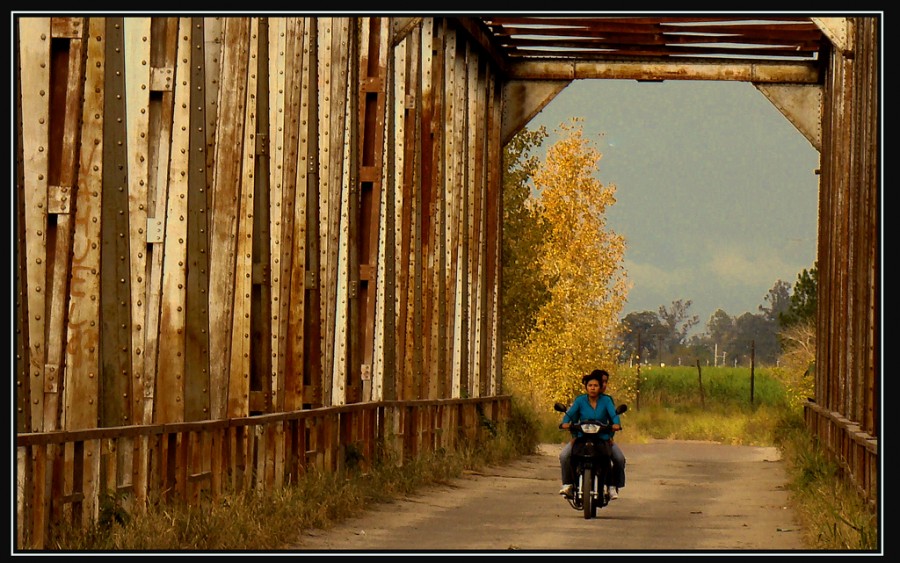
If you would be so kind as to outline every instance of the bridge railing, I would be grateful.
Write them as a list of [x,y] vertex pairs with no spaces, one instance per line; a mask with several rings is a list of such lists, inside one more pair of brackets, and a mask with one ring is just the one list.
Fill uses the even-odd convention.
[[866,500],[874,510],[878,510],[878,439],[861,430],[860,426],[838,413],[824,408],[814,402],[807,402],[804,411],[806,425],[810,432],[829,453],[837,463],[846,481],[853,484],[862,498]]
[[476,398],[362,403],[233,419],[25,434],[16,435],[17,541],[18,549],[44,549],[52,526],[63,524],[89,525],[99,520],[101,505],[110,498],[130,513],[143,511],[149,498],[157,502],[180,502],[192,506],[233,491],[268,490],[287,486],[311,469],[334,473],[346,467],[349,459],[365,468],[378,461],[385,448],[393,453],[399,464],[440,448],[454,450],[462,444],[482,440],[486,429],[508,418],[510,406],[509,395]]

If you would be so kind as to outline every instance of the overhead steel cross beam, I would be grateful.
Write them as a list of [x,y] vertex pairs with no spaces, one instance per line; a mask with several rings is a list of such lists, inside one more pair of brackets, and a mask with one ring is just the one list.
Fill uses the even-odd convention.
[[812,18],[755,16],[751,18],[731,17],[538,17],[501,15],[480,18],[476,27],[484,32],[481,43],[491,49],[496,60],[502,61],[502,71],[509,80],[567,80],[591,78],[648,80],[727,80],[772,83],[818,84],[822,82],[822,50],[827,48],[828,42],[820,26]]
[[823,79],[819,61],[787,62],[781,61],[761,62],[731,61],[720,59],[658,59],[622,60],[617,61],[599,60],[544,59],[540,61],[515,62],[508,65],[507,78],[514,80],[563,80],[586,79],[628,79],[648,81],[675,80],[724,80],[766,83],[820,84]]

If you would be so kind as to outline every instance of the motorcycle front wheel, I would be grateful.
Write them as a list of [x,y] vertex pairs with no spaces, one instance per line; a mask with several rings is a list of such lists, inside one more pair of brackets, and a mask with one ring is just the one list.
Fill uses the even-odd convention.
[[584,518],[589,519],[596,515],[595,500],[593,494],[593,485],[594,481],[592,469],[591,467],[585,467],[584,470],[582,484],[582,501]]

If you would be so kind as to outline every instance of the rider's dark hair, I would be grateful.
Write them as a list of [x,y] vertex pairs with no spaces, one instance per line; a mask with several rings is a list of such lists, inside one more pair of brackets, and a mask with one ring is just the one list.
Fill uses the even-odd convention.
[[582,377],[582,384],[586,386],[588,382],[595,379],[602,385],[602,380],[603,376],[609,377],[609,373],[605,370],[599,369],[595,369],[590,373]]

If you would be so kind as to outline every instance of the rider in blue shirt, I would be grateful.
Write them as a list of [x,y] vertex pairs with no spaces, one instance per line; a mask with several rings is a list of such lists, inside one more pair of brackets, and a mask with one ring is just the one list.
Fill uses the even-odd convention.
[[[621,430],[620,420],[615,408],[612,398],[604,393],[609,376],[607,371],[598,369],[581,378],[587,393],[577,397],[564,416],[560,428],[566,429],[570,427],[571,423],[586,420],[597,420],[606,425],[611,424],[612,431]],[[574,440],[570,440],[559,454],[563,486],[559,493],[568,496],[571,492],[575,477],[571,461],[572,448]],[[624,486],[624,456],[618,446],[612,443],[612,453],[614,469],[611,479],[610,494],[617,499],[617,494],[613,495],[613,491],[617,492],[618,487]],[[612,432],[598,434],[604,440],[612,440]]]

